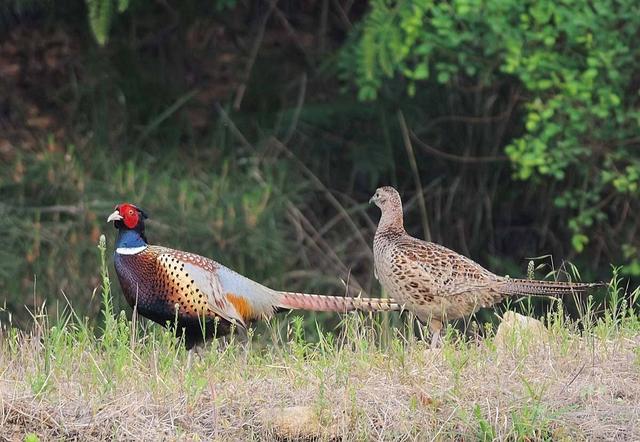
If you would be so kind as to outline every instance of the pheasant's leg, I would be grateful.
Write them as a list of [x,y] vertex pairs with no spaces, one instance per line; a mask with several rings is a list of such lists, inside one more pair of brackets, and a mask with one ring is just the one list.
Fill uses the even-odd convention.
[[187,352],[187,370],[190,370],[194,358],[198,358],[201,362],[204,358],[206,353],[206,343],[199,343],[190,348]]
[[242,327],[238,327],[236,331],[236,339],[237,343],[243,346],[247,346],[245,345],[248,344],[249,340],[249,336],[248,331],[246,328]]
[[230,346],[235,346],[241,348],[246,348],[249,341],[247,330],[243,327],[239,327],[237,328],[233,328],[231,332],[228,334],[221,336],[217,339],[217,351],[223,352],[227,350]]
[[443,325],[441,321],[435,319],[431,319],[429,328],[431,333],[431,350],[442,346],[442,341],[441,332]]
[[187,352],[187,360],[186,369],[188,372],[191,368],[193,355],[193,349],[189,349]]

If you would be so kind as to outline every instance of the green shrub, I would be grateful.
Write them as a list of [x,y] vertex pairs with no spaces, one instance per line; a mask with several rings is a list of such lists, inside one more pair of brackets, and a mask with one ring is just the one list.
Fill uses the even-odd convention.
[[[606,227],[609,217],[618,215],[619,210],[639,211],[640,179],[640,114],[638,88],[638,64],[640,48],[637,44],[637,31],[640,26],[640,4],[631,0],[612,0],[595,3],[584,1],[561,2],[543,1],[462,0],[442,2],[423,0],[401,2],[376,0],[343,53],[342,62],[343,75],[354,80],[360,100],[375,100],[386,86],[403,81],[407,95],[414,96],[417,89],[438,86],[449,90],[469,80],[478,90],[505,83],[517,87],[520,131],[502,146],[513,166],[513,176],[520,180],[554,180],[560,189],[554,202],[557,207],[569,209],[572,215],[567,224],[572,233],[572,246],[578,253],[583,251],[594,233]],[[630,226],[616,231],[624,244],[624,258],[628,264],[627,272],[640,275],[637,245]]]

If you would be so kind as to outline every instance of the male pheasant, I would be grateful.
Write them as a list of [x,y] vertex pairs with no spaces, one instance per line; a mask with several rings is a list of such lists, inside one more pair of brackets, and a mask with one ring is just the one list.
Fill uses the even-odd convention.
[[279,309],[299,309],[340,312],[355,310],[370,311],[384,311],[399,310],[400,306],[392,300],[380,299],[339,297],[287,292],[273,290],[239,274],[213,260],[191,253],[147,244],[144,221],[148,216],[134,204],[119,204],[106,221],[113,222],[118,231],[114,262],[122,290],[129,305],[136,307],[139,314],[164,326],[176,324],[177,335],[184,335],[186,348],[190,348],[216,335],[220,336],[229,333],[232,323],[243,330],[251,320],[270,315]]
[[470,259],[443,246],[412,237],[404,230],[402,202],[398,193],[392,186],[378,188],[370,200],[380,208],[382,213],[374,238],[375,273],[386,292],[418,317],[421,322],[428,323],[432,335],[431,346],[439,345],[441,328],[447,320],[458,319],[472,314],[482,307],[491,306],[512,295],[564,295],[574,293],[581,293],[598,284],[557,282],[517,279],[499,276],[489,271]]

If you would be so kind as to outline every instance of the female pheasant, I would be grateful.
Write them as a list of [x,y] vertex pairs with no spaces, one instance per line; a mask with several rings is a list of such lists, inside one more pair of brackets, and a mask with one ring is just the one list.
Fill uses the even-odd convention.
[[441,328],[447,320],[458,319],[476,312],[479,308],[491,306],[512,295],[562,295],[583,292],[599,284],[571,283],[516,279],[498,276],[468,258],[440,245],[409,236],[403,227],[403,212],[401,198],[393,187],[380,187],[370,200],[380,208],[382,213],[374,239],[374,256],[376,276],[387,293],[412,312],[424,323],[428,323],[432,337],[431,344],[433,348],[439,344]]
[[176,324],[177,335],[184,335],[185,344],[188,349],[216,335],[220,336],[229,333],[232,323],[244,330],[250,321],[270,315],[279,309],[300,309],[341,312],[356,310],[369,311],[390,311],[401,309],[393,300],[328,296],[276,291],[251,280],[210,259],[191,253],[148,244],[145,234],[144,221],[148,216],[135,205],[123,203],[115,207],[115,211],[108,217],[107,222],[113,221],[118,232],[114,262],[119,281],[127,302],[143,316],[164,326]]

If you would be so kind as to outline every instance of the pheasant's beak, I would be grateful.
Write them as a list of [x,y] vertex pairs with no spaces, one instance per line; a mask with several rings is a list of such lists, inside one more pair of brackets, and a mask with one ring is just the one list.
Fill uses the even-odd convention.
[[375,194],[370,198],[369,203],[369,204],[377,202],[376,201],[376,196]]
[[122,220],[123,218],[120,214],[118,210],[117,209],[112,213],[111,213],[107,219],[107,222],[117,221],[118,220]]

